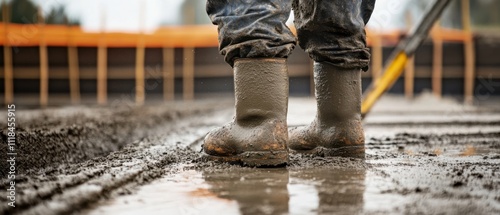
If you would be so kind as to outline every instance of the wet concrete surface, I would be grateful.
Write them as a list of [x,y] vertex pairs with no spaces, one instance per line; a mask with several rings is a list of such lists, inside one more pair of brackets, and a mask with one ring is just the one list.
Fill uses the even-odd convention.
[[[134,195],[120,197],[106,202],[92,210],[87,214],[135,214],[140,213],[159,214],[337,214],[496,214],[500,209],[498,190],[498,158],[479,162],[478,159],[483,160],[483,156],[478,154],[468,157],[429,158],[416,156],[404,158],[369,160],[365,163],[361,160],[343,160],[337,161],[350,163],[351,167],[343,167],[319,162],[308,167],[295,167],[267,169],[238,168],[210,170],[201,170],[187,166],[177,174],[167,175],[156,181],[139,189]],[[300,159],[301,165],[308,162]]]
[[[485,108],[481,107],[463,106],[451,100],[439,100],[425,94],[411,102],[399,97],[385,97],[375,108],[373,112],[365,121],[367,159],[311,157],[307,155],[291,154],[288,167],[260,169],[201,161],[199,152],[203,136],[210,130],[230,120],[233,114],[231,107],[204,109],[194,114],[160,124],[146,136],[130,142],[112,152],[77,162],[42,168],[19,175],[18,186],[19,194],[15,209],[0,205],[0,214],[65,214],[69,213],[86,214],[499,214],[500,210],[500,111],[493,106]],[[314,99],[292,98],[290,102],[288,122],[290,127],[306,125],[313,119],[315,110]],[[206,103],[193,103],[192,107],[214,105]],[[5,188],[7,182],[2,180],[1,189]]]

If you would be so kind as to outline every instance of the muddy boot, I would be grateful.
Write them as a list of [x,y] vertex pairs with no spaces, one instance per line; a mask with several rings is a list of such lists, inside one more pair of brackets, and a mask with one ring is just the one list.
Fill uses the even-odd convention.
[[288,100],[288,74],[285,58],[279,58],[258,59],[248,58],[243,58],[235,61],[234,68],[235,98],[236,115],[234,121],[221,128],[211,131],[205,138],[203,149],[206,157],[224,162],[237,163],[250,166],[276,166],[286,164],[288,160],[288,151],[287,147],[288,137],[288,133],[286,120]]
[[361,107],[361,70],[350,70],[339,68],[327,63],[322,63],[314,62],[314,69],[315,92],[317,103],[317,114],[315,119],[307,128],[291,130],[289,148],[299,152],[313,153],[322,156],[336,156],[364,158],[364,133],[361,122],[360,105]]

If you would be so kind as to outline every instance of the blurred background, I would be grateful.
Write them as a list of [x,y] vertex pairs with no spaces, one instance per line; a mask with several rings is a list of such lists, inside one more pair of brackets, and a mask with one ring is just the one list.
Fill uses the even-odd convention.
[[[0,43],[2,50],[0,54],[0,97],[2,104],[13,103],[37,107],[77,104],[108,104],[118,103],[138,104],[176,100],[187,100],[225,96],[231,97],[233,92],[232,71],[218,51],[217,28],[210,23],[205,11],[205,1],[199,0],[3,0],[1,6]],[[500,94],[500,0],[455,0],[433,29],[429,37],[406,66],[404,73],[388,93],[404,95],[409,99],[424,91],[431,91],[436,97],[451,96],[470,104],[493,99]],[[372,51],[372,64],[370,70],[363,74],[363,88],[367,87],[373,79],[380,76],[385,62],[396,45],[418,21],[432,0],[377,0],[376,8],[367,29],[368,43]],[[312,96],[311,62],[306,54],[298,46],[289,59],[291,96]],[[293,15],[288,22],[293,31]]]

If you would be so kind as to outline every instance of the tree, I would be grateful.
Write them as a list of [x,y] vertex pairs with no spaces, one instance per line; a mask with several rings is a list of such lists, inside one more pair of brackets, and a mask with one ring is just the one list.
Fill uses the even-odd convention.
[[[10,23],[29,24],[38,23],[38,7],[30,0],[14,0],[7,4],[10,8]],[[50,24],[61,24],[80,25],[79,20],[72,19],[70,20],[67,15],[64,6],[61,6],[54,8],[45,16],[45,23]],[[3,17],[3,10],[0,10],[0,17]],[[2,7],[4,6],[2,3]]]
[[62,6],[58,6],[60,7],[54,8],[45,16],[45,22],[48,24],[60,24],[65,25],[63,24],[75,25],[79,25],[79,21],[77,20],[70,20],[67,15],[65,9],[66,8]]
[[[26,24],[31,23],[35,23],[37,22],[37,18],[38,10],[36,5],[30,0],[14,0],[9,3],[8,3],[10,7],[10,22],[13,23]],[[0,11],[1,16],[0,17],[3,17],[3,10]],[[2,4],[2,7],[4,7],[4,4]]]

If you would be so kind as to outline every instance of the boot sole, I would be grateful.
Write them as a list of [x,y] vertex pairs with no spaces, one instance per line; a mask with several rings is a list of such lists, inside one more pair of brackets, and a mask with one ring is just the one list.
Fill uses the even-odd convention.
[[365,159],[365,147],[363,146],[347,146],[335,148],[327,148],[320,146],[310,150],[292,150],[298,153],[305,154],[309,154],[322,157],[347,157]]
[[204,158],[212,161],[223,162],[233,164],[238,164],[243,166],[256,167],[270,167],[285,166],[288,162],[288,151],[251,151],[249,152],[244,152],[240,154],[232,156],[216,156],[203,153]]

